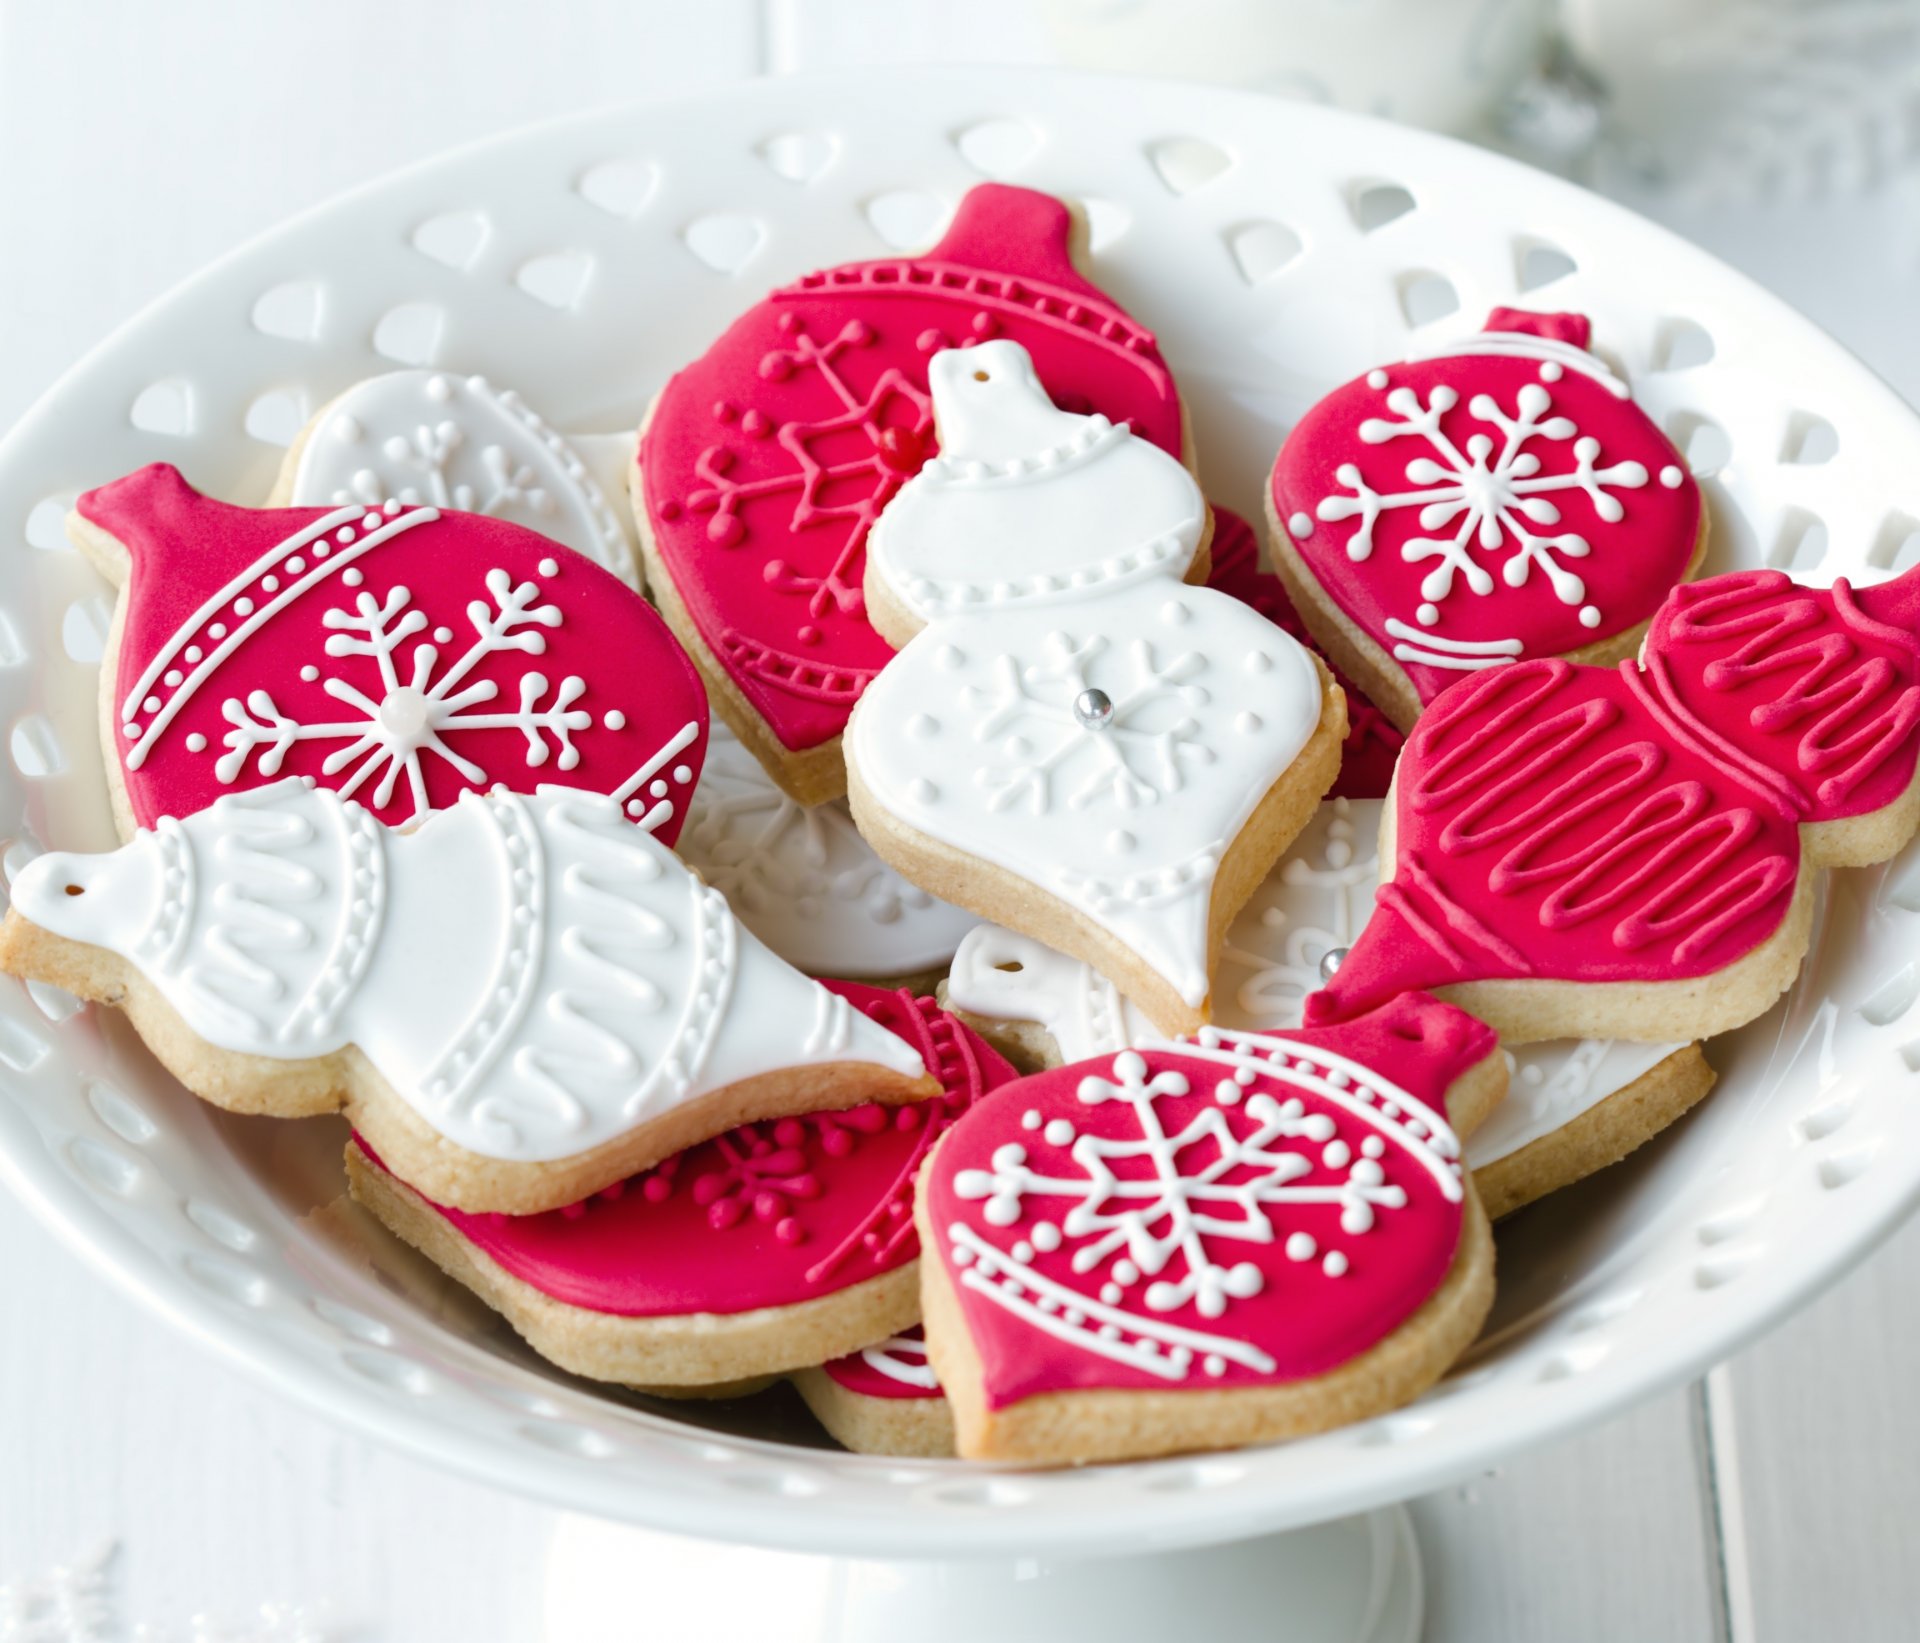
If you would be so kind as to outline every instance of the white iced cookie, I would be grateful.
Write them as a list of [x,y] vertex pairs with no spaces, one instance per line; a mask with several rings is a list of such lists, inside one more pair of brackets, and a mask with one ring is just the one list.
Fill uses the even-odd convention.
[[[1467,1141],[1467,1155],[1492,1214],[1506,1213],[1621,1156],[1662,1128],[1710,1087],[1711,1073],[1694,1045],[1563,1039],[1508,1050],[1509,1093]],[[1215,1024],[1240,1031],[1299,1027],[1304,998],[1322,984],[1321,960],[1351,944],[1371,913],[1378,876],[1377,844],[1382,801],[1334,799],[1323,806],[1229,928],[1215,994]],[[1074,1062],[1163,1039],[1151,1022],[1090,967],[1004,929],[980,927],[962,941],[945,988],[945,1001],[1021,1063]]]
[[870,540],[866,598],[877,627],[903,648],[861,698],[845,740],[854,818],[875,850],[921,888],[1091,962],[1168,1031],[1207,1020],[1210,977],[1225,925],[1331,784],[1345,727],[1344,702],[1312,655],[1242,601],[1181,581],[1206,541],[1210,517],[1196,483],[1181,463],[1122,427],[1053,407],[1019,346],[1001,340],[934,356],[929,374],[941,451],[885,508]]
[[860,836],[842,799],[811,806],[799,804],[780,789],[717,714],[711,721],[706,760],[676,849],[706,882],[726,896],[738,919],[778,955],[808,974],[841,978],[916,978],[946,969],[961,939],[979,921],[902,879]]
[[639,566],[625,530],[579,452],[511,390],[496,389],[484,377],[410,368],[364,379],[324,406],[291,447],[269,504],[275,506],[378,505],[389,499],[496,517],[530,528],[591,558],[637,588],[641,585]]
[[44,854],[18,874],[0,946],[0,968],[126,1006],[141,1034],[191,1089],[233,1109],[295,1116],[342,1107],[392,1170],[438,1203],[521,1214],[571,1202],[741,1121],[918,1096],[928,1089],[920,1059],[905,1043],[775,957],[735,920],[725,901],[605,796],[549,786],[532,796],[469,793],[410,832],[395,832],[332,792],[295,779],[232,795],[103,855]]

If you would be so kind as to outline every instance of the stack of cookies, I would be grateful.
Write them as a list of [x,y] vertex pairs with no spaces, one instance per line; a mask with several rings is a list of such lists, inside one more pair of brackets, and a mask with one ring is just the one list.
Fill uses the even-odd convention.
[[348,1115],[352,1194],[566,1371],[669,1396],[745,1396],[789,1378],[833,1435],[860,1451],[1067,1464],[1263,1442],[1371,1417],[1419,1396],[1473,1344],[1495,1293],[1493,1221],[1626,1155],[1710,1091],[1703,1040],[1764,1012],[1798,972],[1819,869],[1884,861],[1920,823],[1920,580],[1809,589],[1772,570],[1700,578],[1708,527],[1699,487],[1574,314],[1495,310],[1483,327],[1335,388],[1292,429],[1267,478],[1266,535],[1205,499],[1175,373],[1152,333],[1087,278],[1073,208],[1036,191],[982,185],[929,252],[824,269],[766,296],[669,382],[641,422],[626,506],[610,503],[577,450],[509,390],[425,369],[350,387],[298,439],[264,508],[211,499],[158,465],[81,496],[69,530],[120,595],[102,675],[101,730],[121,849],[37,857],[14,877],[0,967],[124,1009],[156,1055],[197,1095],[236,1112]]

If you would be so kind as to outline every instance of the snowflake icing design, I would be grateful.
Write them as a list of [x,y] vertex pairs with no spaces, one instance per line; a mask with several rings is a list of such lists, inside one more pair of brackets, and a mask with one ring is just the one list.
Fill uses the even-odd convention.
[[1202,742],[1199,721],[1185,708],[1206,698],[1191,682],[1207,669],[1206,657],[1198,651],[1184,651],[1162,662],[1151,640],[1135,639],[1123,651],[1124,683],[1102,669],[1110,711],[1101,723],[1084,724],[1075,706],[1092,686],[1090,671],[1113,647],[1099,634],[1078,642],[1057,631],[1046,638],[1044,660],[1028,666],[1009,653],[994,658],[988,687],[970,686],[962,691],[962,703],[977,714],[973,736],[982,743],[997,743],[1000,760],[977,771],[976,779],[988,790],[988,807],[996,812],[1025,799],[1035,815],[1047,813],[1062,794],[1069,809],[1089,809],[1107,802],[1124,811],[1155,803],[1181,789],[1186,768],[1214,763],[1215,753]]
[[[1298,1096],[1247,1095],[1243,1106],[1250,1131],[1237,1137],[1224,1106],[1239,1104],[1243,1091],[1234,1079],[1224,1079],[1218,1100],[1169,1136],[1155,1104],[1160,1096],[1187,1096],[1190,1080],[1177,1070],[1153,1072],[1138,1052],[1126,1051],[1114,1057],[1111,1079],[1092,1074],[1079,1082],[1078,1099],[1086,1105],[1123,1102],[1134,1112],[1137,1139],[1113,1139],[1074,1132],[1070,1121],[1056,1117],[1042,1129],[1048,1144],[1069,1147],[1078,1176],[1048,1176],[1032,1169],[1024,1145],[1010,1142],[995,1150],[989,1170],[962,1170],[953,1185],[962,1199],[984,1200],[982,1215],[993,1226],[1015,1225],[1027,1195],[1070,1199],[1073,1205],[1058,1225],[1040,1222],[1026,1234],[1034,1248],[1058,1247],[1061,1238],[1083,1240],[1070,1257],[1073,1271],[1085,1274],[1113,1258],[1100,1300],[1117,1307],[1135,1286],[1146,1283],[1141,1298],[1150,1312],[1167,1313],[1191,1304],[1202,1317],[1220,1318],[1231,1301],[1260,1294],[1266,1279],[1258,1263],[1218,1261],[1211,1243],[1271,1245],[1283,1240],[1270,1212],[1285,1205],[1337,1205],[1342,1229],[1355,1235],[1371,1229],[1380,1210],[1405,1207],[1405,1189],[1387,1182],[1374,1148],[1355,1152],[1338,1141],[1332,1117],[1307,1111]],[[1295,1231],[1282,1245],[1290,1260],[1310,1260],[1319,1251],[1310,1235]],[[1308,1146],[1342,1179],[1324,1184],[1301,1184],[1315,1168]],[[1336,1277],[1346,1270],[1345,1257],[1329,1251],[1322,1270]],[[1121,1173],[1114,1167],[1145,1161],[1151,1174]]]
[[[382,598],[362,589],[350,609],[330,608],[323,614],[328,658],[368,657],[379,681],[374,695],[335,673],[321,681],[324,692],[350,709],[350,717],[307,723],[282,711],[265,687],[222,702],[222,712],[231,725],[215,768],[221,782],[234,783],[252,761],[260,776],[271,780],[297,742],[336,742],[320,767],[330,777],[353,768],[337,791],[348,798],[372,780],[372,808],[383,809],[394,799],[403,776],[412,818],[430,812],[423,756],[431,752],[475,786],[486,783],[488,772],[453,746],[462,731],[515,728],[526,737],[526,765],[571,770],[580,762],[573,735],[591,725],[592,713],[575,705],[587,690],[584,679],[569,673],[555,683],[536,669],[519,675],[517,707],[480,711],[500,694],[497,682],[468,678],[482,661],[499,653],[543,654],[549,630],[561,625],[561,613],[531,580],[515,583],[506,570],[495,567],[483,578],[489,599],[470,601],[465,610],[473,640],[442,669],[442,647],[454,640],[453,630],[442,626],[421,640],[430,623],[405,586],[395,586]],[[316,678],[321,670],[309,664],[302,677]]]
[[[1494,576],[1474,553],[1510,549],[1500,577],[1509,588],[1524,587],[1537,567],[1563,605],[1583,606],[1586,583],[1567,562],[1587,558],[1591,545],[1579,532],[1550,532],[1562,516],[1550,493],[1577,489],[1586,495],[1600,520],[1615,524],[1625,516],[1624,504],[1608,489],[1635,489],[1648,484],[1648,470],[1638,460],[1602,465],[1599,440],[1580,434],[1572,419],[1552,413],[1552,394],[1537,382],[1520,388],[1515,413],[1509,416],[1489,393],[1476,393],[1466,406],[1471,415],[1501,436],[1476,431],[1462,447],[1442,428],[1443,419],[1459,404],[1459,391],[1444,384],[1433,387],[1424,406],[1415,390],[1404,385],[1387,392],[1385,405],[1400,418],[1371,417],[1360,422],[1359,439],[1373,446],[1405,437],[1422,441],[1432,454],[1411,457],[1403,471],[1410,490],[1383,493],[1368,483],[1354,463],[1341,464],[1335,478],[1353,494],[1325,496],[1316,506],[1317,517],[1329,523],[1357,517],[1359,525],[1345,547],[1350,560],[1364,562],[1374,550],[1373,532],[1382,513],[1417,508],[1421,531],[1452,533],[1411,537],[1400,550],[1407,563],[1435,562],[1421,582],[1420,623],[1433,626],[1458,580],[1481,597],[1496,592]],[[1570,472],[1546,474],[1535,442],[1562,443],[1570,439],[1575,466]],[[1582,622],[1596,626],[1600,613],[1585,607]]]
[[466,431],[453,420],[417,424],[411,435],[393,434],[384,441],[381,452],[397,473],[416,475],[416,482],[394,487],[391,475],[368,467],[355,471],[346,487],[332,493],[336,503],[362,503],[376,508],[391,497],[407,504],[423,504],[493,517],[521,509],[540,517],[554,514],[557,505],[530,464],[516,462],[504,446],[490,442],[477,449],[479,485],[453,476],[456,462],[468,442]]
[[[709,514],[708,537],[723,547],[737,545],[746,535],[738,511],[742,503],[769,495],[793,493],[792,529],[798,533],[823,522],[850,521],[847,537],[825,572],[809,574],[778,558],[768,561],[766,580],[772,589],[805,598],[809,615],[817,619],[834,612],[858,618],[864,614],[863,569],[866,537],[883,508],[932,448],[931,399],[897,368],[887,367],[863,396],[853,391],[840,367],[841,355],[874,343],[872,327],[854,319],[824,344],[811,337],[795,315],[784,318],[789,343],[764,355],[759,370],[768,381],[783,381],[802,369],[816,371],[842,407],[838,413],[811,421],[792,421],[775,430],[762,412],[723,405],[716,414],[752,441],[773,437],[792,460],[793,471],[746,481],[730,477],[737,455],[723,444],[702,450],[695,467],[705,486],[690,493],[687,507],[696,514]],[[888,420],[888,411],[902,406],[907,420]]]

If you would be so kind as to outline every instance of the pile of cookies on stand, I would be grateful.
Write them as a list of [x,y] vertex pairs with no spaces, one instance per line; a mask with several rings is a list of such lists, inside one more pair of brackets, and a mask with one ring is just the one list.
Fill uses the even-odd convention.
[[742,1397],[789,1378],[831,1433],[853,1449],[1056,1465],[1264,1442],[1367,1418],[1416,1398],[1473,1345],[1495,1295],[1494,1221],[1624,1156],[1710,1092],[1704,1041],[1767,1010],[1802,962],[1818,872],[1887,859],[1920,821],[1920,580],[1808,588],[1771,569],[1701,577],[1709,524],[1698,485],[1576,314],[1507,311],[1332,389],[1288,434],[1267,476],[1265,534],[1205,498],[1175,370],[1149,329],[1088,279],[1073,209],[1033,190],[981,185],[927,253],[831,267],[769,293],[672,378],[645,413],[619,498],[511,388],[428,369],[349,386],[298,437],[269,496],[218,500],[157,465],[81,495],[69,532],[120,593],[102,673],[101,731],[121,848],[39,856],[14,876],[0,967],[119,1008],[186,1087],[228,1110],[293,1118],[345,1110],[352,1195],[569,1373],[676,1397]]

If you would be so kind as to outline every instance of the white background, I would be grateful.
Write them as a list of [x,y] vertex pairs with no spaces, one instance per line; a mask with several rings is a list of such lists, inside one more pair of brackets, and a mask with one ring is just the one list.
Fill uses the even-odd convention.
[[[1017,0],[959,8],[893,0],[822,6],[802,0],[465,0],[456,6],[332,0],[323,8],[204,0],[0,0],[0,427],[11,421],[97,338],[204,263],[283,217],[379,173],[466,140],[551,115],[770,71],[948,56],[1046,61],[1048,38]],[[235,1376],[109,1289],[12,1203],[0,1199],[0,1643],[120,1638],[433,1640],[542,1637],[568,1596],[548,1584],[594,1535],[592,1527],[433,1472],[334,1429]],[[1415,1508],[1429,1579],[1429,1638],[1438,1640],[1911,1638],[1920,1604],[1920,1413],[1912,1394],[1920,1230],[1911,1229],[1804,1315],[1707,1381]],[[1844,194],[1805,189],[1789,200],[1703,203],[1683,189],[1619,183],[1614,190],[1772,284],[1920,398],[1920,326],[1914,322],[1916,189],[1900,173]],[[673,1641],[742,1636],[720,1559],[711,1613],[667,1615],[648,1602],[647,1559],[714,1555],[648,1541],[621,1571],[633,1635]]]

